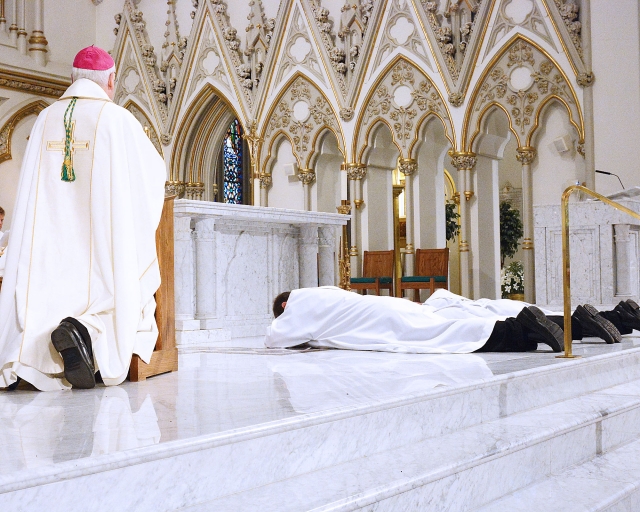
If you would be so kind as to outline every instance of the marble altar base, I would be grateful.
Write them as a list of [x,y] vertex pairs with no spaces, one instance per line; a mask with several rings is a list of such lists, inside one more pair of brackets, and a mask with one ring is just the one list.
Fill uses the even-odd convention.
[[174,207],[175,223],[175,284],[176,306],[176,342],[180,353],[207,351],[221,344],[232,345],[235,339],[262,336],[272,319],[272,301],[278,293],[296,288],[337,284],[337,247],[339,230],[349,217],[344,215],[187,200],[177,200]]
[[[621,344],[611,346],[590,338],[574,347],[584,358],[570,361],[558,359],[551,352],[443,356],[343,351],[304,352],[248,348],[242,353],[181,354],[180,371],[113,388],[47,393],[25,390],[0,393],[0,509],[16,511],[208,511],[279,512],[317,510],[434,510],[579,510],[585,499],[596,495],[597,503],[632,503],[640,486],[640,339],[628,335]],[[499,499],[522,504],[521,493],[531,501],[530,487],[564,475],[573,486],[563,502],[557,492],[537,495],[534,508],[498,507]],[[449,365],[453,357],[459,371]],[[590,477],[580,484],[586,470]]]

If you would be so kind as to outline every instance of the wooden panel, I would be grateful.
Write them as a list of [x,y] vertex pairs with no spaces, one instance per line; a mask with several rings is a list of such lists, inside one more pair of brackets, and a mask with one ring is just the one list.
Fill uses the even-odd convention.
[[161,283],[155,296],[157,305],[156,310],[156,320],[159,331],[158,339],[149,364],[144,363],[137,355],[133,355],[130,368],[129,377],[131,381],[143,380],[150,376],[178,370],[178,354],[175,342],[175,311],[174,288],[174,240],[173,207],[175,196],[166,197],[159,226],[156,235],[157,255],[160,269]]

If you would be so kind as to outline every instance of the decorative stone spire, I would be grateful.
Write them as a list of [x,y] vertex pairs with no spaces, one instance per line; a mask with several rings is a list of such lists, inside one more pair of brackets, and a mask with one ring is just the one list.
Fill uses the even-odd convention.
[[246,28],[246,49],[244,53],[248,58],[248,64],[250,68],[250,78],[253,83],[253,87],[257,87],[261,75],[272,34],[275,24],[275,20],[265,16],[263,6],[261,0],[250,0],[249,4],[250,8],[250,12],[247,17],[249,24]]

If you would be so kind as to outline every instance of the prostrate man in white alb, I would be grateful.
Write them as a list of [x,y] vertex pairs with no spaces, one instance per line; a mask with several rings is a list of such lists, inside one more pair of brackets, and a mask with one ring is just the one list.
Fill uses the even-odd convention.
[[[549,316],[537,307],[516,301],[482,299],[478,301],[471,301],[445,290],[437,290],[423,305],[394,297],[363,296],[333,287],[299,289],[282,293],[275,299],[273,309],[275,319],[268,330],[265,345],[270,348],[294,347],[306,343],[312,346],[358,350],[369,350],[408,353],[424,353],[519,352],[536,350],[539,342],[547,344],[556,352],[561,351],[563,339],[562,316]],[[620,333],[612,322],[603,317],[592,306],[586,305],[577,308],[571,320],[576,340],[586,336],[598,336],[610,343],[620,342]],[[624,303],[629,307],[617,306],[614,317],[623,319],[633,328],[640,329],[640,317],[636,303]]]
[[162,212],[166,171],[164,163],[138,121],[127,111],[112,102],[115,88],[115,66],[108,52],[92,46],[79,52],[73,63],[72,84],[60,99],[40,113],[32,131],[23,162],[15,206],[3,285],[0,295],[0,388],[11,386],[20,377],[42,390],[89,388],[95,386],[95,373],[99,370],[105,385],[117,385],[125,379],[133,352],[148,362],[157,338],[154,294],[161,283],[154,236]]

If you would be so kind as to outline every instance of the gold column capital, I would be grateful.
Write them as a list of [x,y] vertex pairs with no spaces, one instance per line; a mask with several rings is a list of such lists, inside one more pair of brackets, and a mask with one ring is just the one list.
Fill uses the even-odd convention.
[[347,173],[348,179],[353,180],[362,180],[366,175],[367,171],[367,167],[365,164],[353,163],[349,163],[347,166]]
[[298,178],[304,185],[309,185],[314,182],[316,177],[314,169],[307,168],[299,169]]
[[407,158],[399,158],[398,163],[399,171],[406,176],[410,176],[414,174],[417,170],[417,162],[415,159]]
[[535,147],[527,146],[522,147],[518,147],[516,151],[516,159],[523,165],[530,165],[536,157],[537,151]]
[[265,189],[269,188],[272,184],[272,175],[269,173],[261,173],[258,178],[260,182],[260,188]]
[[473,170],[477,162],[477,158],[475,153],[471,152],[464,152],[460,151],[458,152],[451,150],[448,153],[451,158],[451,163],[458,171],[467,170]]

